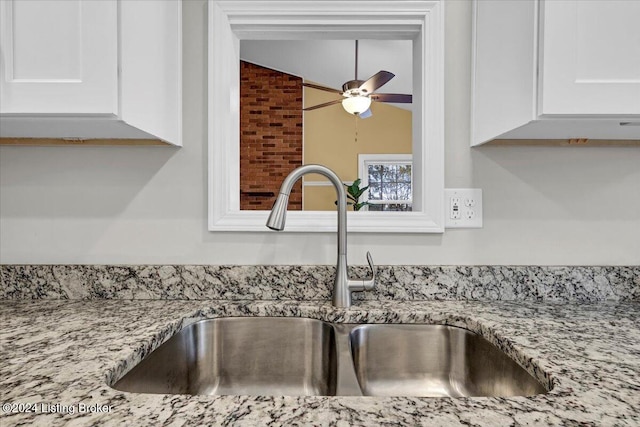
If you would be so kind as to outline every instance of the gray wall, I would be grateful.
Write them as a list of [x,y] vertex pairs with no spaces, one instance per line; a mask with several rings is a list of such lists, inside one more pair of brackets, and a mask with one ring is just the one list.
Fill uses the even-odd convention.
[[[184,2],[184,147],[180,149],[157,147],[0,147],[0,263],[107,263],[302,264],[335,262],[335,238],[332,234],[212,233],[206,230],[206,5],[202,0]],[[640,148],[545,147],[469,147],[470,3],[465,1],[447,1],[446,126],[446,187],[479,187],[484,190],[485,228],[478,230],[449,230],[443,235],[411,235],[355,234],[350,236],[350,260],[355,263],[364,263],[364,251],[371,250],[378,264],[613,264],[640,264]]]

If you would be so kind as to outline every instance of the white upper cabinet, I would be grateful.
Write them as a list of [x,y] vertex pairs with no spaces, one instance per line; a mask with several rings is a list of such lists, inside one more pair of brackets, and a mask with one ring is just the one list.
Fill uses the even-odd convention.
[[640,115],[640,0],[602,1],[548,1],[542,4],[542,39],[541,48],[543,53],[541,82],[542,94],[541,114],[605,114],[620,115],[631,114]]
[[70,138],[124,138],[141,139],[158,138],[175,145],[181,145],[181,2],[177,0],[1,0],[0,8],[0,137]]
[[109,1],[85,2],[78,0],[58,1],[42,0],[23,1],[1,1],[2,52],[3,64],[0,68],[1,86],[0,111],[4,113],[29,114],[117,114],[117,4]]
[[481,0],[474,2],[473,20],[472,145],[478,145],[496,139],[640,139],[640,23],[640,1],[546,0]]

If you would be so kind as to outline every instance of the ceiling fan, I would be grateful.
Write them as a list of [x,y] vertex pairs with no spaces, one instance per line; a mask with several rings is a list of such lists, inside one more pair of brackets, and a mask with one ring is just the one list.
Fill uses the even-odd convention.
[[348,113],[359,116],[361,118],[367,118],[372,115],[370,107],[372,101],[398,103],[412,103],[412,94],[377,94],[374,92],[391,80],[396,75],[387,71],[380,71],[365,81],[358,79],[358,40],[355,40],[355,79],[345,82],[342,87],[342,91],[324,86],[311,83],[303,83],[304,86],[338,94],[342,95],[344,99],[338,99],[302,109],[305,111],[309,111],[341,103],[343,107]]

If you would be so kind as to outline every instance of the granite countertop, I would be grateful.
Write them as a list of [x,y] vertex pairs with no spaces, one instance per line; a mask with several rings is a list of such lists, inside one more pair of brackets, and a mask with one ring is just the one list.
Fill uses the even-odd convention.
[[[38,404],[39,413],[1,412],[0,420],[3,427],[13,425],[168,425],[331,425],[340,426],[405,425],[456,426],[559,425],[640,426],[640,305],[636,302],[606,302],[595,304],[561,304],[495,301],[360,301],[351,309],[336,309],[325,301],[278,301],[74,300],[16,300],[0,302],[2,317],[0,385],[2,403]],[[126,393],[111,389],[109,385],[180,328],[184,319],[238,316],[304,316],[333,322],[374,323],[432,323],[462,326],[481,334],[503,349],[545,383],[554,386],[549,393],[530,397],[490,398],[341,397],[271,397],[160,395]],[[76,410],[71,415],[60,404]],[[79,413],[81,403],[85,412]]]

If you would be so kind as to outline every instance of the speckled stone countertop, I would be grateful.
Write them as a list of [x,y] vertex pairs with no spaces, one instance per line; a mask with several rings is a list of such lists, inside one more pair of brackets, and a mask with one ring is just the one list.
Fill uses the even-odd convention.
[[[475,426],[559,425],[602,426],[640,426],[640,305],[636,302],[602,302],[598,304],[556,304],[521,301],[360,301],[350,309],[336,309],[324,301],[304,301],[46,300],[0,300],[2,315],[0,369],[1,403],[65,405],[78,409],[80,405],[105,405],[112,409],[102,413],[0,413],[0,425],[79,425],[134,426],[231,425],[245,426],[282,425],[372,426],[376,425]],[[184,319],[238,316],[304,316],[334,322],[447,324],[465,327],[484,336],[553,388],[549,393],[528,397],[492,398],[273,397],[158,395],[126,393],[114,390],[108,386],[180,328]],[[45,406],[52,412],[57,407]]]
[[[186,300],[331,300],[335,266],[319,265],[305,266],[243,265],[0,265],[0,299],[155,299]],[[376,287],[372,291],[353,294],[356,300],[487,300],[588,303],[604,301],[640,301],[640,265],[630,266],[401,266],[378,265]],[[369,271],[362,266],[351,266],[353,277],[365,277]]]

